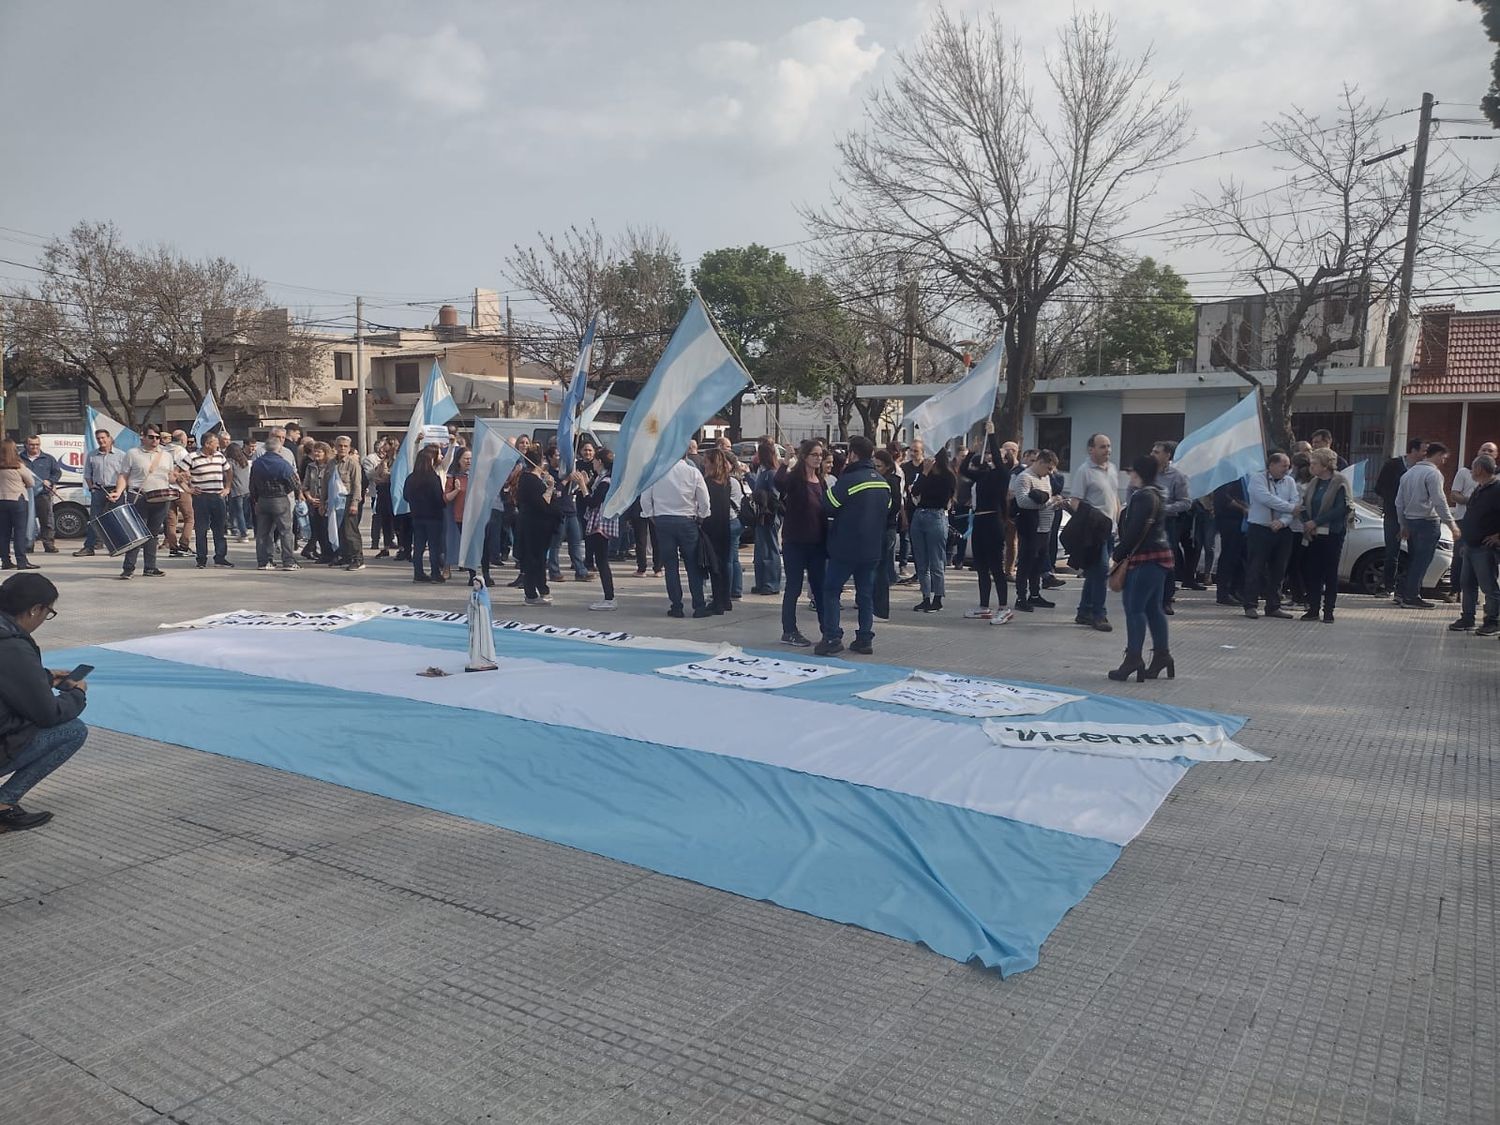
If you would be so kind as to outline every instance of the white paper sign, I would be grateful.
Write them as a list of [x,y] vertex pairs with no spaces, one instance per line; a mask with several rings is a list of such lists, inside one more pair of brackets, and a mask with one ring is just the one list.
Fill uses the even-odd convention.
[[1219,725],[1199,726],[1182,723],[1143,725],[1135,724],[1036,722],[1018,720],[990,721],[984,724],[984,731],[997,746],[1121,757],[1156,759],[1185,758],[1198,761],[1239,761],[1262,762],[1269,759],[1234,742]]
[[754,656],[732,646],[725,646],[712,656],[680,665],[656,669],[661,674],[728,686],[759,690],[770,690],[794,686],[834,675],[848,674],[849,670],[821,664],[806,664],[772,658]]
[[382,610],[375,606],[365,608],[350,606],[319,612],[268,612],[241,610],[230,611],[182,622],[163,624],[160,628],[198,629],[220,627],[239,627],[326,631],[338,629],[375,617]]
[[977,718],[1040,714],[1066,703],[1081,700],[1081,696],[931,671],[914,671],[906,679],[858,693],[861,698]]

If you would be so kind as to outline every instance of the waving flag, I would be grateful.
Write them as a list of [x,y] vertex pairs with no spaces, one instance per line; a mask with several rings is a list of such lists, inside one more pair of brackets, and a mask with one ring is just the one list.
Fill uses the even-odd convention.
[[328,543],[332,551],[336,552],[340,550],[340,530],[345,509],[347,505],[347,491],[336,468],[330,463],[327,474],[325,505]]
[[1265,468],[1266,454],[1260,407],[1260,397],[1258,389],[1211,422],[1187,435],[1178,445],[1174,457],[1174,466],[1189,478],[1189,495],[1195,498],[1206,495],[1222,485]]
[[426,385],[418,402],[414,407],[407,430],[394,461],[391,474],[391,494],[395,514],[405,514],[410,510],[404,498],[404,484],[412,469],[415,456],[420,448],[423,426],[445,424],[459,413],[439,364],[435,359]]
[[211,389],[206,394],[194,420],[191,431],[195,439],[201,444],[204,435],[222,425],[222,419]]
[[474,571],[482,568],[485,531],[490,516],[492,503],[520,458],[519,452],[507,442],[501,432],[499,420],[480,418],[475,420],[473,451],[464,505],[458,565]]
[[1368,460],[1363,460],[1347,467],[1344,472],[1350,491],[1351,496],[1356,499],[1363,498],[1365,491]]
[[951,439],[962,436],[976,423],[989,416],[993,412],[998,391],[1000,368],[1004,348],[997,342],[961,380],[946,387],[905,415],[902,427],[916,426],[928,449],[936,449]]
[[562,470],[566,474],[574,472],[576,463],[575,434],[575,419],[582,404],[587,385],[587,378],[597,321],[596,317],[590,321],[582,340],[576,365],[562,402],[557,433]]
[[619,517],[641,493],[657,481],[685,454],[688,441],[713,414],[751,382],[749,375],[725,345],[709,317],[701,297],[697,293],[647,383],[634,402],[621,427],[611,487],[601,512],[606,519]]
[[583,411],[579,419],[578,427],[579,431],[587,431],[592,428],[615,384],[611,383],[602,394],[598,395]]

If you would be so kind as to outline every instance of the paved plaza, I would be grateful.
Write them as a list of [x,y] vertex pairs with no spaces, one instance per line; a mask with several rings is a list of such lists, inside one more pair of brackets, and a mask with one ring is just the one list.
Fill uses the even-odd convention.
[[[1273,762],[1195,765],[1113,869],[1052,934],[1036,969],[1006,980],[919,947],[455,817],[173,745],[214,715],[162,713],[159,742],[101,731],[28,802],[58,814],[43,830],[0,837],[0,1122],[138,1123],[775,1122],[1479,1122],[1500,1121],[1500,960],[1496,953],[1496,641],[1447,632],[1448,607],[1422,614],[1347,595],[1334,624],[1245,619],[1189,592],[1172,623],[1177,680],[1117,686],[1104,678],[1124,643],[1071,625],[1078,583],[1057,592],[1059,606],[1001,628],[960,618],[975,594],[968,574],[950,579],[949,611],[919,616],[903,591],[876,635],[876,661],[1106,690],[1250,716],[1239,740]],[[413,586],[407,567],[374,561],[365,572],[256,573],[248,547],[234,547],[232,573],[167,561],[169,578],[119,583],[111,560],[39,556],[63,596],[38,640],[53,649],[138,636],[168,622],[226,609],[316,609],[361,600],[461,609],[465,588]],[[525,610],[516,591],[496,590],[497,615],[776,648],[778,599],[746,597],[727,618],[668,620],[660,582],[624,576],[616,615],[586,613],[597,584],[555,583],[552,609]]]

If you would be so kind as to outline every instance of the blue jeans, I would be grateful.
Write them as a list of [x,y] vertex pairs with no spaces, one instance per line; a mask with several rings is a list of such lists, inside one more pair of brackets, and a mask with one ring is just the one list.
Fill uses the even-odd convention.
[[1479,592],[1484,592],[1483,623],[1493,624],[1500,620],[1500,585],[1497,581],[1497,567],[1500,563],[1500,549],[1487,547],[1480,544],[1469,545],[1465,544],[1459,546],[1464,556],[1461,595],[1461,618],[1467,621],[1475,620]]
[[430,557],[432,577],[440,577],[446,563],[443,519],[438,517],[420,519],[413,517],[411,521],[413,542],[411,559],[415,578],[424,577],[423,564],[424,550]]
[[844,634],[841,626],[840,596],[847,581],[852,578],[854,582],[857,613],[856,641],[869,641],[873,639],[874,601],[874,587],[877,568],[882,565],[879,561],[852,563],[829,558],[826,564],[822,600],[822,635],[826,641],[841,640]]
[[698,564],[698,541],[700,530],[696,520],[685,516],[657,516],[655,520],[659,553],[657,561],[664,564],[666,586],[671,609],[683,609],[683,594],[679,561],[686,567],[692,608],[696,611],[705,608],[704,587],[704,575]]
[[1126,623],[1127,641],[1126,650],[1128,654],[1141,655],[1145,636],[1149,628],[1154,651],[1164,654],[1169,651],[1168,624],[1163,608],[1164,593],[1169,573],[1169,569],[1151,561],[1128,570],[1122,595]]
[[555,579],[561,577],[560,556],[562,542],[566,537],[570,564],[576,576],[584,579],[588,574],[584,552],[583,536],[581,522],[576,514],[564,516],[553,536],[547,558],[549,575]]
[[1112,534],[1105,544],[1101,546],[1095,559],[1083,568],[1083,586],[1076,617],[1093,621],[1103,621],[1107,619],[1107,581],[1110,564],[1110,556],[1114,547],[1114,538]]
[[740,557],[740,544],[744,526],[738,518],[731,518],[729,525],[729,581],[731,598],[741,598],[743,591],[743,567]]
[[95,550],[98,542],[96,527],[92,520],[96,519],[112,506],[104,490],[98,487],[90,487],[90,521],[86,527],[83,546],[83,550]]
[[896,554],[899,531],[893,527],[887,527],[883,541],[884,545],[882,565],[886,568],[887,585],[894,585],[899,579],[896,561]]
[[810,595],[821,620],[827,558],[825,545],[821,543],[799,543],[785,542],[783,546],[784,578],[782,610],[782,635],[797,633],[797,607],[802,593],[805,574]]
[[923,600],[943,596],[945,592],[945,573],[947,530],[946,513],[936,508],[917,509],[912,519],[911,528],[912,551]]
[[27,544],[29,539],[28,518],[28,504],[24,499],[0,501],[0,552],[8,561],[11,557],[13,544],[15,561],[18,566],[25,566],[29,561],[27,553]]
[[30,742],[23,746],[10,761],[0,766],[0,772],[13,771],[9,779],[0,789],[0,804],[16,804],[33,787],[67,760],[82,746],[88,735],[88,729],[81,719],[76,718],[56,726],[40,729]]
[[238,536],[244,536],[248,534],[251,524],[251,510],[250,499],[248,495],[231,495],[228,499],[228,519],[229,525]]
[[1408,565],[1403,588],[1403,599],[1409,602],[1420,600],[1423,579],[1434,557],[1440,535],[1441,525],[1435,520],[1412,520],[1408,525],[1407,547]]
[[309,509],[307,503],[302,500],[297,500],[293,511],[294,531],[294,539],[305,542],[311,538],[311,523]]
[[195,526],[196,552],[198,563],[205,563],[207,559],[209,531],[213,533],[215,560],[225,560],[227,556],[227,508],[225,497],[214,493],[213,495],[193,495],[192,502]]
[[759,524],[755,529],[754,552],[754,580],[757,588],[772,593],[780,593],[783,579],[780,536],[781,532],[781,517],[777,515],[771,525]]

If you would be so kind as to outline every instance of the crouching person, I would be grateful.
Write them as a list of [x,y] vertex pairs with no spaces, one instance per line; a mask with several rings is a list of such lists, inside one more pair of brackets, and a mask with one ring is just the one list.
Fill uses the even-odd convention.
[[68,681],[66,671],[49,671],[31,634],[56,614],[57,588],[44,576],[27,572],[14,575],[0,585],[0,777],[9,776],[0,786],[0,833],[38,827],[51,819],[51,812],[26,812],[19,803],[24,795],[83,746],[88,729],[78,717],[86,705],[85,683]]

